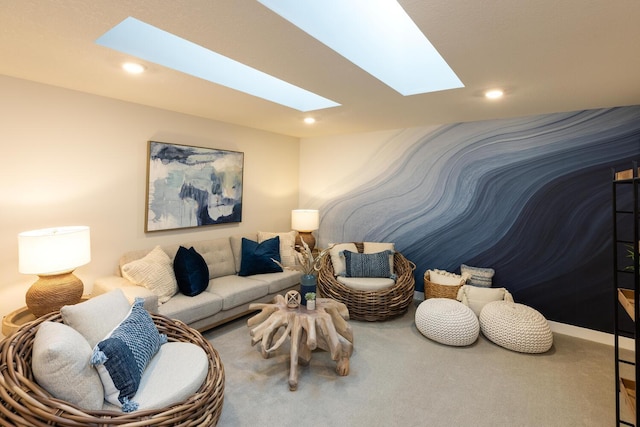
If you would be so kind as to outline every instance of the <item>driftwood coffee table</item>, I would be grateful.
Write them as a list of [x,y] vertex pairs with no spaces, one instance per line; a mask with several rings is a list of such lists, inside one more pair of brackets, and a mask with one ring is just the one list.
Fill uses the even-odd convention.
[[[252,345],[261,342],[261,352],[264,359],[268,358],[273,351],[280,347],[287,337],[291,339],[289,385],[290,391],[296,391],[298,382],[298,364],[307,365],[311,358],[311,352],[317,348],[330,352],[332,360],[337,362],[336,371],[338,375],[345,376],[349,374],[349,359],[353,350],[353,332],[347,321],[349,317],[348,310],[344,304],[327,298],[317,298],[316,310],[308,310],[302,305],[296,308],[288,308],[283,295],[277,295],[272,304],[256,303],[250,305],[250,309],[261,309],[261,312],[250,318],[247,323],[250,331]],[[274,344],[273,339],[281,328],[285,329]]]

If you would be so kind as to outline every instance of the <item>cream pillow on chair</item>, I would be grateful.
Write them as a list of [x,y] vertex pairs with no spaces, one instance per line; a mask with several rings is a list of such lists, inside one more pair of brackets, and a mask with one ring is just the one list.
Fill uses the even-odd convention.
[[61,308],[61,315],[64,323],[79,332],[86,339],[91,349],[100,341],[125,318],[130,310],[131,306],[122,289],[117,288],[109,292],[97,296],[75,305],[66,305]]
[[35,380],[41,386],[56,398],[66,401],[88,410],[97,410],[102,409],[104,399],[103,386],[97,371],[89,363],[92,350],[89,344],[81,334],[69,326],[58,322],[45,321],[39,326],[34,339],[32,355],[32,368]]
[[355,243],[348,243],[332,244],[328,244],[331,248],[329,252],[335,276],[344,276],[346,273],[346,264],[344,254],[341,253],[346,250],[353,252],[358,252],[357,248]]

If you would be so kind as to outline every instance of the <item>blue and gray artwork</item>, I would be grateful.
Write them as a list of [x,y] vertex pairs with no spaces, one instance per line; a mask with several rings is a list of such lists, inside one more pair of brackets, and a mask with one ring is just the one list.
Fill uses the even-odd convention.
[[242,217],[243,159],[243,153],[223,150],[186,146],[149,141],[149,159],[147,231],[164,230],[234,222],[240,222]]

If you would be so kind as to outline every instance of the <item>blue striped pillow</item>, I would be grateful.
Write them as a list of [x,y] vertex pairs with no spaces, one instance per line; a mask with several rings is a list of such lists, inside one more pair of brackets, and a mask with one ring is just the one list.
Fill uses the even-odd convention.
[[346,268],[346,277],[375,277],[394,278],[390,269],[389,257],[392,253],[391,251],[387,250],[381,252],[368,254],[358,253],[345,250],[344,252]]

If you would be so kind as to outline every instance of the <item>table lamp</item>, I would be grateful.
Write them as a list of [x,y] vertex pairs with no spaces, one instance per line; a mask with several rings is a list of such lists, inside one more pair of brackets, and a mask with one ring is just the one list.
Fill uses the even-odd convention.
[[72,273],[74,269],[86,264],[91,261],[90,246],[90,231],[88,226],[68,226],[63,227],[33,230],[18,234],[19,266],[19,272],[25,274],[35,274],[39,276],[39,280],[32,284],[26,294],[26,304],[30,312],[37,317],[58,310],[64,305],[71,305],[80,302],[84,289],[83,282]]
[[298,236],[296,239],[296,245],[302,246],[301,239],[309,246],[309,248],[312,252],[315,247],[316,241],[311,231],[317,230],[319,227],[319,210],[303,209],[292,210],[292,214],[291,218],[292,224],[291,226],[293,230],[298,231]]

